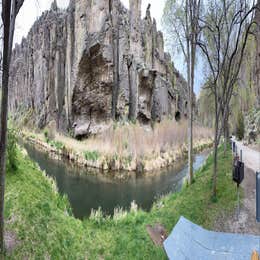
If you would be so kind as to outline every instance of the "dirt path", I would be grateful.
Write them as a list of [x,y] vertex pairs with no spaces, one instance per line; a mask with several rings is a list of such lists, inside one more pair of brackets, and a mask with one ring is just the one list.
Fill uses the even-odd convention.
[[252,169],[254,172],[259,171],[260,171],[260,152],[259,152],[256,150],[254,150],[242,144],[242,142],[238,141],[237,141],[233,138],[232,140],[236,142],[238,154],[240,155],[240,150],[242,150],[242,159],[245,164],[246,167]]
[[232,215],[228,216],[222,215],[218,220],[215,225],[216,230],[218,231],[236,233],[251,234],[260,235],[260,223],[256,223],[256,177],[255,172],[260,170],[260,153],[249,148],[245,146],[240,142],[237,142],[238,149],[238,153],[240,153],[240,149],[242,149],[243,153],[242,159],[245,164],[245,176],[244,180],[241,185],[244,191],[244,195],[240,209],[239,217],[237,219],[237,209]]

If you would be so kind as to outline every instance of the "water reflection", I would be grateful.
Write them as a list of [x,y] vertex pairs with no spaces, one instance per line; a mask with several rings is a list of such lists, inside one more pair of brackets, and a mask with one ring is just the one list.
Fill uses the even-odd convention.
[[[92,208],[96,209],[100,206],[105,214],[113,214],[114,208],[118,206],[128,209],[134,199],[138,205],[145,210],[149,210],[157,197],[172,191],[177,191],[181,189],[183,179],[188,173],[187,163],[182,162],[169,169],[165,170],[161,173],[154,174],[151,176],[135,176],[135,173],[123,180],[99,174],[89,174],[86,169],[80,169],[63,162],[50,159],[47,154],[39,151],[29,145],[25,145],[29,155],[33,160],[37,162],[42,170],[45,170],[48,175],[56,179],[59,192],[67,195],[71,204],[75,217],[82,218],[89,216]],[[195,156],[194,169],[198,169],[206,159],[207,153],[202,153]]]

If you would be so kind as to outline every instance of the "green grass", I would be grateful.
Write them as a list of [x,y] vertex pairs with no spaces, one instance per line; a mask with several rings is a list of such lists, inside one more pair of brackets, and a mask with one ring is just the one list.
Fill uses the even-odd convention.
[[[50,139],[49,135],[48,130],[44,130],[44,136],[46,143],[50,144],[49,145],[57,150],[61,150],[65,148],[65,146],[62,142],[58,141],[57,141]],[[34,140],[35,138],[35,134],[33,138],[31,134],[31,136]]]
[[234,210],[236,199],[236,188],[231,179],[231,156],[230,152],[225,158],[221,147],[219,154],[218,198],[216,203],[211,202],[211,188],[212,156],[210,156],[205,165],[197,172],[195,181],[191,187],[185,187],[180,193],[167,195],[156,202],[149,213],[141,210],[119,215],[115,218],[102,217],[101,211],[95,216],[83,221],[78,220],[73,217],[66,198],[60,196],[55,189],[53,181],[49,179],[39,170],[37,166],[19,152],[18,161],[18,170],[14,173],[9,172],[7,178],[6,205],[5,215],[6,221],[6,229],[16,233],[19,242],[17,247],[8,258],[13,259],[44,259],[44,257],[56,259],[167,259],[163,249],[154,246],[146,231],[146,224],[162,223],[170,232],[181,215],[207,228],[211,228],[221,212]]
[[88,161],[93,161],[93,162],[97,161],[100,156],[99,152],[97,151],[85,151],[84,154],[85,159]]
[[48,142],[50,145],[50,146],[56,148],[57,150],[61,150],[65,148],[65,146],[62,142],[58,141],[56,141],[53,140]]

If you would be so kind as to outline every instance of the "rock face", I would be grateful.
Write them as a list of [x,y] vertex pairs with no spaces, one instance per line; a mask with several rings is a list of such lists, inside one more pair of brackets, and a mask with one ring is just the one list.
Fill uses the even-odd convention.
[[16,46],[13,52],[10,80],[10,109],[13,114],[18,114],[25,111],[30,111],[30,120],[37,128],[43,128],[50,122],[54,120],[58,130],[63,131],[73,130],[76,136],[83,136],[92,133],[97,133],[105,129],[111,119],[118,120],[137,120],[144,124],[148,123],[154,120],[159,121],[168,116],[174,117],[176,112],[185,114],[185,96],[186,82],[173,66],[170,56],[164,52],[164,41],[162,33],[156,29],[156,21],[151,18],[149,5],[144,19],[141,18],[141,0],[130,0],[129,11],[125,8],[119,0],[71,0],[68,10],[61,10],[57,7],[56,0],[52,5],[51,10],[44,12],[31,29],[26,39],[23,39],[21,44]]

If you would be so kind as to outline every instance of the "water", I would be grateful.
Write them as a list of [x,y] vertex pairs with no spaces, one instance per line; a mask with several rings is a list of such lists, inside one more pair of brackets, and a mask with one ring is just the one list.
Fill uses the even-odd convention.
[[[67,163],[49,158],[47,154],[39,151],[30,145],[25,145],[30,158],[38,163],[41,169],[46,171],[47,175],[52,176],[56,181],[60,194],[67,194],[69,200],[75,217],[82,219],[90,215],[91,209],[97,209],[101,207],[103,212],[112,215],[115,207],[119,206],[125,209],[129,209],[130,205],[133,200],[144,210],[149,210],[156,198],[169,192],[179,191],[181,189],[184,177],[188,174],[187,162],[181,162],[177,165],[161,172],[156,172],[149,176],[137,176],[133,174],[127,178],[122,180],[99,174],[89,174],[88,170],[74,167]],[[208,152],[204,152],[195,156],[194,165],[195,170],[199,168],[204,162],[207,156]]]

